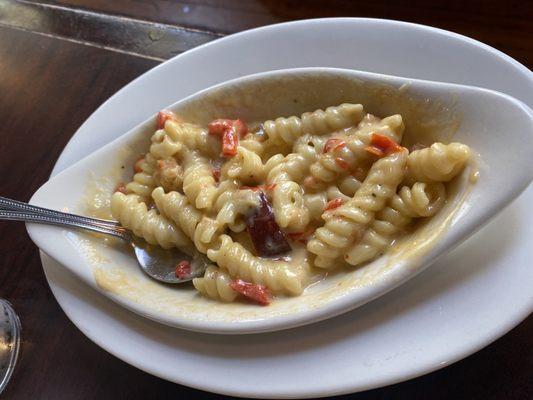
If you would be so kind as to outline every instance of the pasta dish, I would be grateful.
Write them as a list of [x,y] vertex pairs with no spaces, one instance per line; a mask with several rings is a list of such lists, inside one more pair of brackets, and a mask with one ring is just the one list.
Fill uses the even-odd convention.
[[[193,280],[194,287],[203,295],[214,300],[228,302],[247,299],[260,304],[268,304],[274,296],[299,296],[317,274],[368,263],[386,252],[398,237],[405,235],[418,219],[430,218],[442,209],[447,200],[447,183],[461,173],[470,158],[470,147],[460,143],[435,143],[428,147],[417,144],[409,149],[402,146],[402,138],[405,128],[400,114],[379,118],[365,112],[361,104],[343,104],[334,107],[258,123],[218,118],[205,127],[184,121],[170,111],[161,111],[157,118],[157,128],[153,134],[149,151],[135,162],[133,180],[118,187],[111,200],[112,214],[122,225],[152,244],[167,248],[176,247],[194,258],[207,258],[209,263],[204,276]],[[176,266],[177,276],[187,276],[191,265],[185,260]]]

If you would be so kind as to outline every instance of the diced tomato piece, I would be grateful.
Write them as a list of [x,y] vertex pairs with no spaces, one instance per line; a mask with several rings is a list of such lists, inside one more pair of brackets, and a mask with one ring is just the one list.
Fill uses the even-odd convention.
[[238,140],[247,134],[248,130],[246,125],[242,120],[218,119],[208,124],[208,130],[209,134],[218,136],[222,138],[222,154],[225,156],[233,156],[237,154]]
[[337,165],[341,168],[345,170],[348,170],[350,167],[350,165],[343,159],[339,157],[336,157],[334,160]]
[[326,153],[332,151],[336,151],[346,146],[346,142],[344,140],[336,138],[332,138],[332,139],[327,140],[322,153]]
[[217,183],[218,181],[219,183],[221,174],[221,169],[219,168],[213,168],[212,173],[213,177]]
[[183,260],[177,265],[175,270],[175,274],[178,279],[184,279],[190,276],[192,272],[192,268],[190,262],[186,260]]
[[228,119],[217,119],[208,124],[208,133],[211,135],[222,137],[223,133],[228,130],[232,128],[233,124],[233,121]]
[[177,119],[176,115],[172,112],[168,110],[163,110],[158,112],[157,117],[157,129],[164,129],[166,121],[169,120],[177,120]]
[[124,183],[119,183],[116,188],[115,191],[115,192],[119,192],[125,194],[126,194],[126,187]]
[[324,209],[324,211],[329,211],[335,209],[339,207],[343,204],[343,200],[341,198],[337,198],[332,200],[327,203]]
[[237,154],[238,140],[238,136],[234,130],[225,131],[222,137],[222,154],[227,157],[233,156]]
[[226,131],[233,129],[239,138],[243,137],[248,133],[248,129],[246,124],[242,120],[238,119],[234,120],[228,119],[217,119],[208,124],[208,130],[209,134],[218,136],[222,137],[223,133]]
[[271,300],[271,296],[268,288],[264,286],[259,284],[255,284],[241,280],[242,279],[238,279],[231,282],[230,286],[233,290],[254,301],[262,305],[268,305]]
[[383,135],[378,134],[376,133],[372,133],[371,143],[370,141],[371,146],[366,147],[365,150],[371,153],[381,157],[381,156],[390,154],[396,152],[400,151],[404,148],[393,140]]
[[366,151],[376,156],[381,157],[385,154],[383,152],[382,150],[372,146],[367,146],[366,148],[365,146],[365,151]]
[[247,135],[248,131],[248,128],[244,121],[237,119],[238,120],[234,120],[233,123],[238,138],[242,138]]

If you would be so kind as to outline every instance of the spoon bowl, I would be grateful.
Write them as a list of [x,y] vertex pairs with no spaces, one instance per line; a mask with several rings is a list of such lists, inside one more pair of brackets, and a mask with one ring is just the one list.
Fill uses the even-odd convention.
[[[158,246],[151,245],[144,240],[134,236],[130,243],[133,248],[135,254],[139,265],[146,274],[155,279],[162,282],[172,284],[188,282],[197,277],[202,277],[209,262],[206,257],[199,253],[196,253],[193,258],[177,249],[164,249]],[[176,275],[176,267],[179,262],[185,260],[190,261],[190,272],[181,278]]]
[[[131,267],[134,260],[121,249],[74,234],[35,225],[28,225],[30,236],[46,252],[104,295],[142,315],[167,324],[193,330],[218,333],[251,333],[283,329],[325,319],[350,310],[386,293],[420,272],[438,257],[455,247],[492,218],[528,186],[533,176],[533,169],[530,163],[530,150],[533,144],[533,112],[520,101],[503,94],[479,88],[381,75],[358,71],[322,68],[307,68],[269,72],[241,78],[215,86],[167,107],[186,120],[204,125],[215,118],[241,118],[247,121],[260,121],[279,116],[286,116],[346,102],[363,104],[366,111],[381,116],[401,113],[407,128],[404,144],[459,141],[468,145],[479,154],[474,165],[454,182],[451,198],[443,210],[411,235],[403,245],[361,268],[335,274],[314,285],[298,298],[280,298],[267,307],[254,307],[247,304],[217,304],[201,297],[188,287],[170,288],[149,281]],[[55,177],[41,188],[32,199],[32,203],[59,209],[70,209],[83,212],[105,202],[94,200],[103,198],[130,172],[122,167],[132,165],[138,154],[147,148],[151,132],[156,128],[154,116],[147,121]]]

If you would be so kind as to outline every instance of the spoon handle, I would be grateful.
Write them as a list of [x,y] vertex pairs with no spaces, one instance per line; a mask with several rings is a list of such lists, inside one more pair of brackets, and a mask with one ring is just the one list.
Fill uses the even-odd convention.
[[30,222],[52,225],[73,227],[114,236],[125,240],[129,240],[130,236],[127,230],[119,226],[106,226],[80,220],[76,220],[55,215],[46,215],[28,212],[20,211],[0,210],[0,220],[6,220]]
[[51,216],[62,218],[83,223],[100,225],[106,227],[113,228],[120,227],[119,223],[115,221],[106,220],[82,216],[39,207],[15,200],[10,199],[0,196],[0,210],[24,212],[28,212],[36,215]]

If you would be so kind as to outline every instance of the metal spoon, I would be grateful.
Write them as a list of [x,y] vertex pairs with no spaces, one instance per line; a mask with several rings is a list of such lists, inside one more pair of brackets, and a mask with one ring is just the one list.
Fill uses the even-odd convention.
[[8,301],[0,299],[0,393],[2,393],[10,379],[17,361],[20,346],[21,330],[20,320]]
[[[202,276],[209,262],[204,255],[197,253],[192,257],[176,249],[165,249],[152,245],[135,235],[129,230],[121,226],[118,222],[87,217],[34,206],[23,202],[0,197],[0,220],[11,220],[72,227],[114,236],[127,242],[132,246],[138,262],[142,270],[152,278],[167,283],[180,283],[189,281],[198,276]],[[185,277],[178,278],[175,273],[177,264],[184,260],[190,261],[192,272]]]

